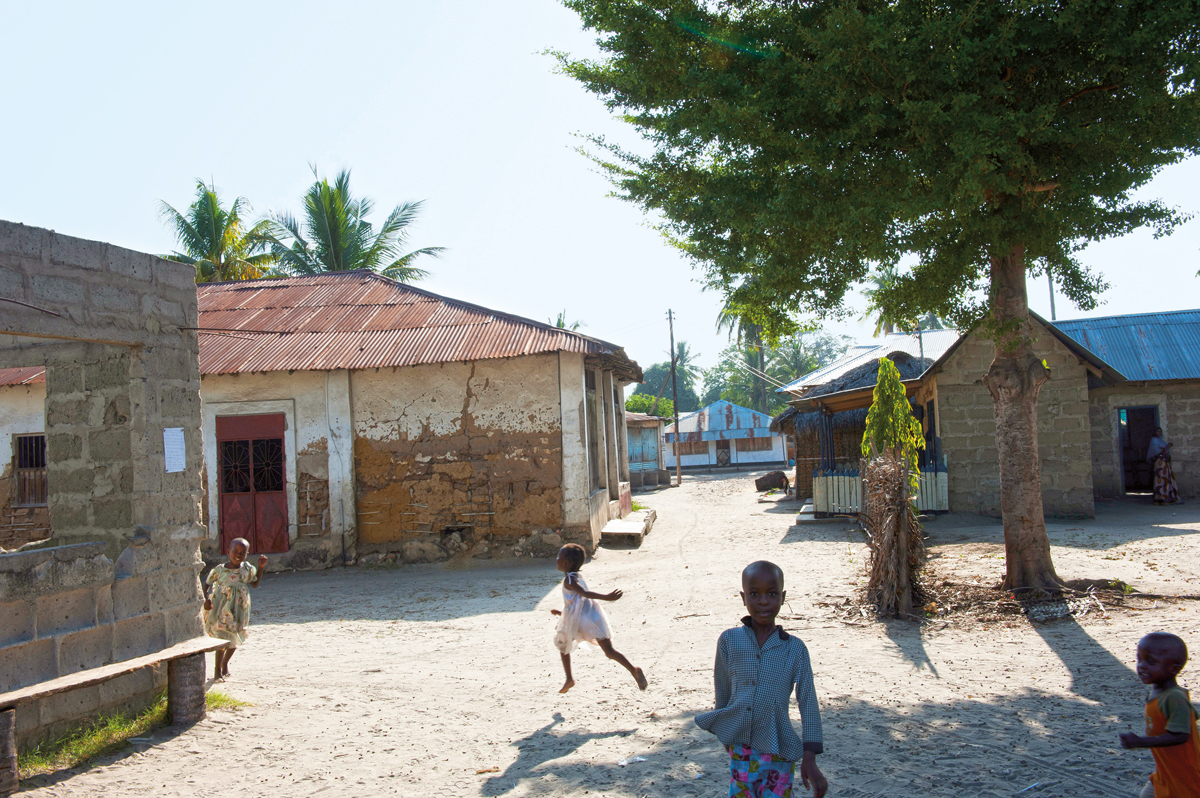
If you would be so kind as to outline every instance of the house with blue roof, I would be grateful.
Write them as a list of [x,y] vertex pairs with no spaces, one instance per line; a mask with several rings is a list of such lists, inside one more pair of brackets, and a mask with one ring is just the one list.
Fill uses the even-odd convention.
[[786,440],[783,434],[770,430],[771,416],[722,400],[680,418],[678,431],[673,423],[665,427],[664,439],[666,443],[665,459],[667,470],[674,469],[676,454],[680,457],[680,466],[685,469],[738,468],[759,468],[786,465],[788,460]]
[[[1051,372],[1039,395],[1039,451],[1045,514],[1058,517],[1092,517],[1096,500],[1147,497],[1153,476],[1145,456],[1155,427],[1161,427],[1170,443],[1180,496],[1200,499],[1200,309],[1050,322],[1031,312],[1035,351]],[[792,395],[788,410],[772,420],[771,431],[792,435],[795,446],[797,496],[826,497],[827,511],[856,511],[857,494],[845,484],[856,478],[867,409],[871,404],[879,358],[888,357],[897,365],[916,417],[921,421],[927,445],[922,457],[922,491],[926,480],[945,495],[924,497],[925,508],[999,515],[999,470],[993,401],[982,381],[994,357],[993,343],[979,332],[942,331],[885,336],[880,342],[852,349],[844,357],[780,389]]]

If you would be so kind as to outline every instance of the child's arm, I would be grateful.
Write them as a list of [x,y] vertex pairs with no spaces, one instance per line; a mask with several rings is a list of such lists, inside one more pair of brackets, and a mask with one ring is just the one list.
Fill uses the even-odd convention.
[[803,756],[800,769],[801,780],[805,787],[811,788],[815,798],[822,798],[827,791],[828,782],[816,763],[815,756],[823,751],[823,734],[818,701],[816,697],[814,681],[811,666],[806,651],[796,686],[796,696],[799,710],[801,714],[803,735]]
[[714,709],[721,709],[728,705],[731,697],[732,690],[731,679],[728,668],[727,659],[727,646],[726,639],[723,634],[719,639],[714,666],[714,686],[715,696]]
[[1126,732],[1119,735],[1122,747],[1126,749],[1168,747],[1187,743],[1190,739],[1190,733],[1170,732],[1152,737],[1139,735],[1133,732]]
[[268,562],[266,555],[260,555],[258,562],[258,568],[256,572],[256,577],[254,581],[250,583],[250,587],[257,588],[262,578],[266,566]]
[[619,590],[615,590],[607,594],[602,594],[590,591],[582,590],[575,581],[569,578],[564,581],[564,588],[569,591],[590,599],[598,600],[613,601],[620,599],[623,595],[623,591]]

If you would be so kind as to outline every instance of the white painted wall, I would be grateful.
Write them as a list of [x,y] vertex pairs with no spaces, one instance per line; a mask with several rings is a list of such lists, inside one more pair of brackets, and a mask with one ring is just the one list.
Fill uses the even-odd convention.
[[584,406],[584,355],[560,351],[558,355],[562,442],[562,466],[563,514],[564,524],[570,526],[581,526],[589,523],[590,516],[589,501],[589,470],[586,435],[586,422]]
[[[708,441],[708,455],[691,454],[682,456],[681,467],[714,465],[716,461],[716,441]],[[667,443],[662,446],[665,450],[664,461],[668,470],[675,467],[674,443]]]
[[46,383],[18,386],[0,386],[0,467],[10,463],[14,453],[12,437],[18,434],[41,433],[45,431],[45,411]]
[[[783,436],[771,436],[773,442],[772,449],[748,452],[738,452],[736,448],[738,440],[731,441],[730,452],[730,465],[786,462],[786,443]],[[715,466],[717,462],[716,441],[708,441],[708,455],[683,455],[682,466]],[[674,446],[670,442],[663,446],[664,452],[663,459],[667,470],[675,467]]]
[[781,436],[771,436],[772,448],[768,450],[751,451],[743,452],[737,448],[743,439],[736,439],[731,442],[731,463],[736,464],[765,463],[786,461],[786,450],[785,439]]

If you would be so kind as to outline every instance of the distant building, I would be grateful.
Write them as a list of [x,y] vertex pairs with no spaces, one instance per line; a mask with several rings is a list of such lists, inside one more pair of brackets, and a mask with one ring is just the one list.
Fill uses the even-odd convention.
[[787,465],[787,444],[783,435],[770,430],[771,417],[723,400],[719,401],[680,418],[678,436],[673,423],[665,427],[664,438],[666,442],[665,463],[668,471],[675,467],[677,450],[681,459],[680,464],[683,469],[703,469],[732,467],[753,468]]
[[663,444],[664,418],[626,411],[625,415],[627,430],[630,483],[633,488],[670,484],[669,472],[665,469],[664,449]]

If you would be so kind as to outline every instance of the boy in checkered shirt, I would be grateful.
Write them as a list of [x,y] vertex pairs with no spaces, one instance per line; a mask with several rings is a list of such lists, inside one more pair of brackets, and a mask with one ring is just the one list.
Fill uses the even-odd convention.
[[[824,750],[820,717],[807,649],[801,640],[774,623],[785,597],[783,572],[776,564],[759,560],[743,570],[741,597],[749,613],[738,627],[724,631],[719,639],[714,670],[715,710],[696,716],[697,725],[715,734],[731,755],[730,798],[791,798],[796,761],[800,760],[800,777],[805,787],[811,788],[815,798],[824,797],[828,782],[816,764],[815,756]],[[797,736],[788,714],[789,697],[794,688],[802,719],[803,741]]]

